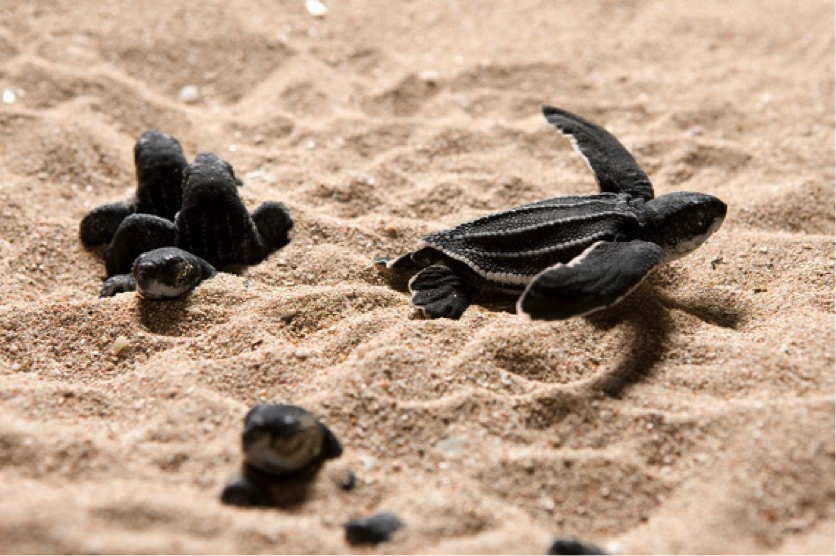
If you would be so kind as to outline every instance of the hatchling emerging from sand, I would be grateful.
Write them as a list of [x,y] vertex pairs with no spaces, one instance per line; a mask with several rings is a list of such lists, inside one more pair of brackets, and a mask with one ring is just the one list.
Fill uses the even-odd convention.
[[676,192],[656,198],[649,179],[628,150],[605,129],[577,115],[549,106],[542,106],[547,121],[570,138],[594,174],[601,192],[593,195],[557,197],[494,213],[424,237],[418,250],[394,259],[377,259],[374,263],[384,277],[394,284],[407,280],[413,303],[427,318],[459,318],[478,294],[487,289],[520,295],[516,304],[517,314],[531,319],[558,320],[586,314],[616,304],[640,284],[655,267],[684,256],[696,249],[721,226],[727,211],[726,203],[710,195],[690,192]]
[[149,299],[170,299],[179,297],[192,289],[203,280],[217,274],[215,267],[257,264],[274,251],[286,245],[293,222],[283,204],[270,201],[264,202],[250,215],[236,190],[242,185],[230,164],[211,153],[199,153],[191,165],[187,162],[179,142],[168,134],[146,130],[136,144],[134,150],[137,178],[136,195],[131,201],[112,203],[93,209],[82,219],[79,229],[80,240],[87,246],[108,245],[104,255],[108,278],[99,294],[104,297],[135,290]]
[[[221,501],[226,504],[249,507],[284,507],[294,505],[304,501],[313,482],[326,461],[340,457],[343,451],[342,445],[332,431],[304,408],[293,405],[257,405],[245,415],[242,443],[244,458],[240,476],[226,485],[221,494]],[[352,488],[354,477],[350,473],[348,483],[341,485],[346,490]]]

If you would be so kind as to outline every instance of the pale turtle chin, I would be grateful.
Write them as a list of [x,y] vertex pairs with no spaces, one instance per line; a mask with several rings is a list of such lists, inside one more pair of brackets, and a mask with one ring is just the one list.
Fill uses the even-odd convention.
[[165,284],[157,280],[151,280],[144,282],[137,281],[137,291],[143,298],[151,300],[161,300],[177,298],[181,296],[184,292],[183,288]]
[[696,235],[686,240],[682,240],[672,245],[667,245],[663,247],[665,255],[663,263],[666,263],[677,260],[686,256],[698,248],[721,227],[725,219],[725,214],[716,216],[706,232],[701,234]]

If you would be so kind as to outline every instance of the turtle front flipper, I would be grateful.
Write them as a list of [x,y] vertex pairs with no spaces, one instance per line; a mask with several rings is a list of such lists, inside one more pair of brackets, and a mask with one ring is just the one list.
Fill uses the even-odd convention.
[[293,226],[293,221],[285,206],[281,203],[272,201],[267,201],[258,206],[252,213],[252,219],[255,226],[262,239],[265,246],[271,253],[285,246],[289,243],[289,232]]
[[136,282],[133,276],[129,274],[117,274],[107,279],[103,284],[98,297],[112,297],[120,293],[134,292],[137,288]]
[[123,202],[116,202],[100,206],[93,209],[84,216],[79,227],[79,235],[81,242],[87,246],[95,246],[110,243],[119,227],[126,218],[135,212],[135,207],[131,204]]
[[615,137],[602,127],[572,113],[544,104],[542,110],[548,122],[570,138],[573,145],[584,158],[594,175],[601,191],[615,193],[625,193],[648,200],[654,197],[653,188],[647,176],[633,156]]
[[560,263],[546,269],[536,276],[528,286],[517,303],[517,313],[525,317],[540,320],[560,320],[582,315],[613,305],[625,297],[642,282],[653,269],[664,261],[664,250],[656,244],[639,240],[627,242],[597,242],[569,263]]
[[469,276],[464,275],[457,270],[444,265],[435,264],[423,269],[410,280],[408,286],[412,296],[412,304],[421,310],[426,318],[442,318],[459,319],[471,303],[479,288]]
[[176,229],[174,223],[164,218],[146,214],[132,214],[123,220],[116,232],[104,256],[108,277],[118,274],[130,274],[134,262],[139,255],[150,250],[174,245],[176,236]]

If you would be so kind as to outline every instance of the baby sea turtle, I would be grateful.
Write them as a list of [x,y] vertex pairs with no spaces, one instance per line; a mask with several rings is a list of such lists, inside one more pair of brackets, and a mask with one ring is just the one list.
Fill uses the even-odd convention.
[[552,542],[547,551],[547,555],[552,556],[584,555],[593,556],[606,555],[607,553],[596,545],[569,538],[569,539],[559,538]]
[[578,541],[565,539],[556,539],[549,548],[545,556],[607,556],[605,552],[596,546]]
[[82,219],[79,230],[81,241],[88,246],[108,244],[104,256],[108,279],[99,293],[103,297],[138,289],[148,299],[168,299],[179,296],[194,288],[200,281],[216,274],[215,267],[256,264],[289,242],[288,233],[294,224],[283,204],[275,202],[263,202],[250,216],[236,189],[242,185],[230,164],[209,153],[198,154],[194,162],[188,165],[179,142],[168,134],[146,130],[134,147],[137,187],[134,198],[125,202],[112,203],[95,208]]
[[564,319],[593,312],[617,303],[639,285],[656,266],[683,257],[697,248],[722,225],[727,209],[726,204],[712,195],[689,192],[676,192],[656,198],[646,174],[625,147],[605,129],[577,115],[549,106],[543,106],[543,113],[549,123],[568,136],[593,172],[602,193],[590,195],[558,197],[494,213],[424,237],[418,250],[394,259],[377,259],[374,263],[383,276],[394,283],[407,280],[413,303],[427,318],[459,318],[479,293],[488,290],[518,294],[517,313],[530,319]]
[[237,190],[241,183],[236,177],[230,164],[211,153],[200,153],[183,173],[182,204],[173,222],[165,218],[149,214],[133,214],[124,219],[114,235],[105,255],[107,276],[129,272],[135,260],[141,253],[160,247],[175,246],[202,258],[215,267],[258,264],[268,255],[289,243],[288,234],[293,222],[283,204],[276,202],[264,202],[250,215],[240,198]]
[[293,405],[258,405],[249,411],[245,418],[242,440],[244,459],[240,476],[225,486],[220,499],[225,504],[252,507],[287,506],[297,504],[304,500],[313,481],[327,460],[338,458],[343,453],[342,445],[330,429],[303,408]]
[[97,207],[85,215],[80,224],[79,231],[80,240],[86,245],[95,246],[110,243],[117,229],[128,216],[139,213],[154,215],[172,221],[181,204],[181,187],[183,172],[188,165],[179,142],[171,136],[160,132],[150,130],[143,133],[133,148],[137,180],[137,187],[135,197],[125,202],[112,203]]
[[176,299],[193,289],[204,280],[215,276],[217,272],[215,268],[203,259],[181,249],[173,247],[164,247],[140,254],[134,262],[131,275],[117,274],[106,280],[100,293],[100,297],[110,297],[122,292],[136,291],[144,298],[154,300]]
[[352,519],[344,524],[346,541],[350,544],[375,544],[390,541],[394,533],[403,527],[403,523],[397,515],[391,512],[382,512],[377,514],[363,518]]

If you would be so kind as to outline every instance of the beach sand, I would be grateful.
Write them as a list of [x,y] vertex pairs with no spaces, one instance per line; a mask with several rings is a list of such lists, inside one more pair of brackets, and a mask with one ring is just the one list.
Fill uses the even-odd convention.
[[[302,1],[7,2],[0,2],[0,541],[2,552],[113,553],[544,553],[554,538],[577,538],[619,553],[834,553],[834,13],[832,1],[505,1],[501,2],[326,0],[327,15],[313,16]],[[725,225],[700,250],[659,270],[620,305],[585,318],[533,324],[490,304],[471,307],[459,321],[416,319],[407,295],[388,286],[370,265],[374,257],[404,254],[425,234],[514,204],[597,190],[584,161],[540,115],[542,103],[558,105],[605,125],[635,153],[660,194],[687,189],[717,195],[730,205]],[[249,209],[269,199],[286,203],[296,223],[290,245],[237,275],[223,273],[178,302],[149,302],[131,294],[98,299],[104,268],[100,253],[82,248],[77,223],[94,206],[129,198],[135,186],[132,146],[146,128],[176,135],[189,157],[211,150],[234,165]],[[354,469],[359,481],[353,492],[334,491],[323,478],[309,502],[292,510],[247,510],[221,506],[217,494],[239,465],[243,414],[255,403],[304,405],[330,427],[345,445],[344,456],[326,467]],[[342,523],[378,511],[395,511],[406,524],[392,541],[377,547],[347,546]]]

